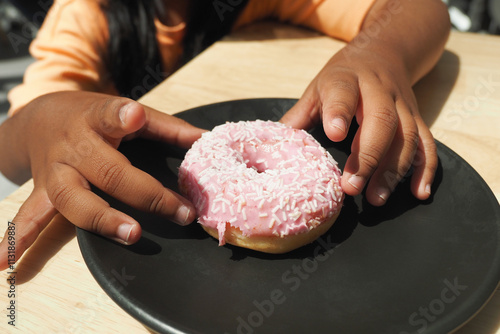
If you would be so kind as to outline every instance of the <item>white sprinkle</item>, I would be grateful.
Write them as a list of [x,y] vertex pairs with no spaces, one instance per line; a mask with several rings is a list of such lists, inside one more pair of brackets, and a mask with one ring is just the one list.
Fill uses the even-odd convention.
[[314,198],[321,202],[325,202],[328,200],[325,197],[318,193],[317,192],[314,196]]
[[263,196],[256,196],[252,199],[255,201],[259,201],[263,199],[265,200],[265,197]]
[[268,214],[266,213],[260,213],[259,216],[259,218],[263,218],[268,217]]
[[316,180],[313,176],[306,173],[304,176],[306,178],[310,180],[316,181]]
[[326,188],[323,186],[319,184],[318,184],[315,191],[321,194],[327,192],[327,188]]
[[273,214],[272,218],[279,224],[277,225],[281,225],[282,223],[282,221],[276,216],[277,215],[273,213]]
[[275,222],[273,218],[270,222],[269,227],[269,229],[272,229],[274,225]]
[[246,204],[246,202],[244,200],[240,199],[238,203],[237,212],[240,213],[241,213],[242,206]]
[[302,214],[300,211],[295,211],[295,212],[289,215],[294,221],[297,221]]
[[283,221],[287,221],[288,220],[287,215],[285,211],[282,211],[282,213]]

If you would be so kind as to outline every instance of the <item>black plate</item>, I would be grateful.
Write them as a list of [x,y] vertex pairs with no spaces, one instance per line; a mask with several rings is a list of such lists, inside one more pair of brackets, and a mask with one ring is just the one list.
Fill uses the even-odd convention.
[[[494,292],[500,279],[500,208],[497,200],[480,176],[462,159],[442,144],[437,143],[440,162],[431,199],[421,202],[411,197],[408,180],[402,181],[385,207],[375,208],[367,204],[362,196],[346,198],[341,216],[328,233],[313,243],[285,255],[268,255],[230,246],[221,247],[195,223],[187,227],[181,227],[157,217],[134,210],[110,198],[104,197],[115,207],[129,214],[140,222],[144,230],[142,239],[135,245],[126,247],[82,230],[77,231],[79,244],[87,265],[97,281],[116,303],[153,331],[171,333],[441,333],[455,329],[475,314]],[[178,116],[200,127],[209,128],[226,121],[261,119],[276,120],[297,101],[286,99],[256,99],[233,101],[205,106],[183,112]],[[177,190],[176,172],[185,151],[162,144],[144,141],[133,141],[122,146],[121,151],[138,167],[150,173],[170,188]],[[332,154],[343,168],[349,149],[349,139],[341,144],[331,143],[319,126],[311,132]]]

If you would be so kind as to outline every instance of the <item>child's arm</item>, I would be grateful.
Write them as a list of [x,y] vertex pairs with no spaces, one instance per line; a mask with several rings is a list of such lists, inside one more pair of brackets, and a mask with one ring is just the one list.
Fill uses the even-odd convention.
[[[77,226],[127,244],[135,243],[141,236],[141,226],[127,215],[112,208],[102,199],[90,191],[90,183],[114,197],[136,208],[162,215],[182,225],[192,222],[195,217],[195,211],[190,202],[166,188],[157,180],[132,166],[127,159],[115,149],[124,138],[139,136],[161,140],[187,148],[200,136],[203,131],[179,119],[143,106],[127,99],[80,91],[54,93],[42,96],[32,101],[0,126],[0,155],[9,159],[0,159],[0,170],[9,177],[21,182],[32,176],[34,180],[34,190],[16,215],[16,260],[31,245],[58,211]],[[7,268],[7,237],[0,243],[0,270]]]
[[282,121],[296,127],[309,128],[322,119],[325,132],[332,141],[343,141],[354,115],[360,126],[351,147],[352,152],[347,161],[341,185],[348,195],[358,195],[367,184],[366,198],[372,205],[383,205],[396,186],[413,164],[414,170],[411,182],[412,193],[419,199],[428,199],[437,164],[436,147],[431,133],[419,114],[412,86],[433,67],[441,55],[449,33],[450,25],[446,7],[440,0],[378,0],[367,15],[359,34],[329,61],[308,87],[298,103],[283,117]]

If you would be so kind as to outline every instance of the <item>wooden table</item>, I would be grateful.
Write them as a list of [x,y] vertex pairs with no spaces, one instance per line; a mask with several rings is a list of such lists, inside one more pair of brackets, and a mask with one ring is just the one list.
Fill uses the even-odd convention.
[[[217,43],[142,98],[142,103],[172,114],[189,108],[214,102],[244,98],[275,97],[299,98],[306,86],[331,56],[345,44],[309,31],[276,24],[264,23],[247,28]],[[435,69],[415,87],[420,108],[435,137],[455,151],[471,164],[485,180],[499,199],[500,195],[500,95],[500,38],[473,34],[452,33],[444,54]],[[76,240],[74,227],[63,218],[57,216],[17,265],[16,298],[17,311],[16,328],[24,333],[144,333],[148,330],[117,306],[102,290],[91,275],[83,260]],[[488,303],[477,315],[457,332],[461,334],[500,333],[500,294],[497,290]],[[28,182],[12,195],[0,202],[0,230],[5,232],[8,220],[12,219],[32,189],[32,182]],[[7,323],[5,313],[9,302],[7,272],[1,274],[0,306],[3,311],[0,323],[0,332],[15,331]]]

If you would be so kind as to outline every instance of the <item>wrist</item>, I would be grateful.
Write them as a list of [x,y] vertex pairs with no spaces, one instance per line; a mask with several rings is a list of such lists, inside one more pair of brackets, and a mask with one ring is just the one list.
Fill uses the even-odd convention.
[[348,44],[336,55],[331,59],[335,62],[344,64],[346,66],[357,70],[362,67],[368,68],[373,72],[388,74],[390,73],[394,76],[405,80],[411,84],[415,83],[413,82],[414,74],[411,65],[407,63],[399,50],[393,47],[388,43],[381,41],[362,44],[355,39]]
[[21,115],[19,114],[5,120],[0,126],[0,156],[3,157],[0,161],[0,170],[2,174],[14,183],[21,184],[27,181],[31,176],[29,155],[27,154],[26,141],[25,137],[30,135],[30,132],[25,129],[21,124]]
[[442,1],[430,0],[409,1],[405,2],[386,0],[377,0],[367,15],[358,34],[352,43],[359,48],[365,48],[383,54],[387,57],[391,54],[396,55],[395,58],[388,58],[392,61],[403,60],[403,67],[408,74],[412,85],[429,72],[436,63],[443,52],[450,30],[450,25],[447,7]]

